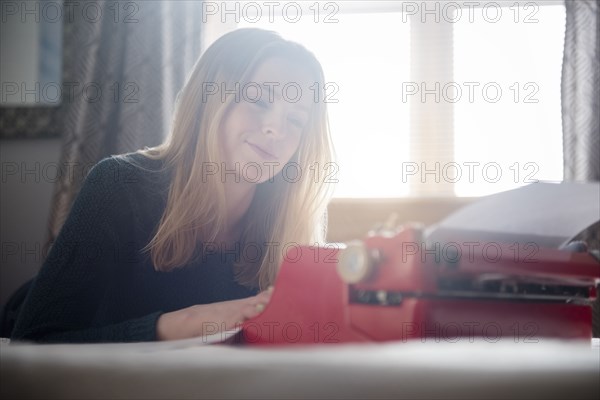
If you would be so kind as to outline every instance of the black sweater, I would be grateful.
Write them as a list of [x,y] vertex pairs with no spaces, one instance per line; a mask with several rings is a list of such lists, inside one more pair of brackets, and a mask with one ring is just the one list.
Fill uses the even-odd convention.
[[138,154],[130,154],[132,158],[144,167],[133,166],[116,157],[103,159],[91,169],[54,244],[34,281],[22,307],[11,338],[15,340],[26,340],[42,342],[123,342],[156,340],[156,321],[161,314],[198,304],[205,304],[252,296],[257,292],[236,283],[233,278],[232,263],[235,256],[232,251],[210,254],[191,264],[170,272],[157,272],[152,265],[149,252],[140,251],[152,238],[166,204],[169,178],[167,172],[159,171],[162,161],[152,160]]

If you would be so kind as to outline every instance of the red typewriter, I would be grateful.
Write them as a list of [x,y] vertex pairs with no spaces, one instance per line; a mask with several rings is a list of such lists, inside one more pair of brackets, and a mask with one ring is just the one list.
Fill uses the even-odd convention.
[[406,341],[414,339],[450,342],[467,339],[484,338],[490,343],[508,337],[520,342],[535,342],[542,338],[586,339],[592,338],[592,315],[591,302],[595,299],[597,286],[600,281],[600,262],[588,252],[577,252],[541,247],[533,243],[509,243],[461,241],[431,243],[423,239],[423,230],[413,225],[372,232],[363,239],[344,244],[319,247],[296,247],[289,250],[279,273],[271,301],[262,314],[244,323],[240,337],[242,343],[251,345],[330,343],[382,341]]

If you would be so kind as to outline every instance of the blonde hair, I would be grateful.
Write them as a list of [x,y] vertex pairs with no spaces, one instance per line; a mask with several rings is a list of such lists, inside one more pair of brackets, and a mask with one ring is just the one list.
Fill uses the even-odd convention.
[[[169,137],[159,146],[137,151],[149,158],[162,160],[171,177],[166,206],[154,236],[143,251],[150,251],[155,270],[165,271],[184,266],[204,255],[207,243],[212,243],[227,221],[225,203],[224,184],[218,179],[203,179],[203,167],[210,163],[221,165],[218,132],[225,115],[234,100],[231,96],[206,96],[205,83],[226,84],[228,88],[236,82],[247,82],[257,67],[269,57],[278,57],[290,60],[308,71],[322,92],[325,83],[322,69],[315,56],[299,44],[285,40],[274,32],[251,28],[234,30],[221,37],[199,58],[178,97]],[[284,256],[284,249],[290,246],[324,244],[327,206],[332,190],[324,175],[325,170],[333,160],[334,151],[329,132],[326,105],[321,92],[317,101],[313,101],[311,114],[297,150],[288,163],[293,163],[302,174],[301,179],[295,182],[285,178],[282,173],[285,168],[267,182],[257,184],[253,200],[241,221],[240,254],[257,254],[259,248],[258,257],[236,260],[234,267],[236,281],[247,287],[263,289],[273,284]]]

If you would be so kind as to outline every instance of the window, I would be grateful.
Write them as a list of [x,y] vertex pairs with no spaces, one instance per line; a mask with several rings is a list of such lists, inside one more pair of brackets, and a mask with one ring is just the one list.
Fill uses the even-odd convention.
[[[286,8],[286,2],[279,2],[271,16],[261,2],[243,2],[238,5],[236,27],[254,26],[278,31],[282,36],[301,43],[314,52],[323,65],[327,80],[339,89],[331,98],[337,102],[329,103],[330,121],[339,164],[337,197],[478,196],[510,189],[538,180],[562,180],[562,133],[560,99],[560,84],[565,18],[563,2],[457,2],[439,1],[433,2],[364,1],[360,2],[321,2],[295,3]],[[234,17],[221,14],[221,20]]]
[[[454,148],[455,158],[459,165],[467,161],[478,162],[482,167],[488,165],[487,176],[482,175],[475,186],[463,178],[454,186],[458,196],[475,196],[509,189],[536,180],[563,180],[562,132],[560,91],[565,19],[564,6],[536,6],[532,2],[529,6],[502,8],[507,17],[493,24],[481,20],[472,24],[462,20],[454,25],[454,75],[457,82],[475,81],[487,86],[488,95],[479,90],[474,91],[480,98],[472,103],[465,101],[457,102],[454,109],[455,121],[455,135]],[[502,90],[501,95],[495,93],[498,87]],[[496,178],[497,172],[503,175]]]

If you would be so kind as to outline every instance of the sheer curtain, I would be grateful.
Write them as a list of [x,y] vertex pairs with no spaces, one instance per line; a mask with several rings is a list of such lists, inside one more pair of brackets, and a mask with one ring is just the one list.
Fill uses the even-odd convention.
[[[564,179],[579,181],[600,181],[600,8],[597,0],[566,0],[566,24],[562,82],[562,109],[564,144]],[[586,241],[591,249],[600,250],[600,224],[596,223],[580,235],[582,240]],[[593,303],[593,337],[600,337],[600,297]]]
[[565,180],[600,181],[600,27],[599,23],[600,9],[597,0],[566,0],[566,24],[562,82],[562,107],[564,146],[564,168]]
[[159,144],[166,137],[176,96],[201,51],[201,2],[177,1],[111,2],[95,1],[86,3],[86,13],[73,13],[72,18],[65,19],[63,66],[67,74],[63,75],[64,86],[74,88],[72,97],[63,97],[64,116],[62,127],[62,145],[60,165],[64,172],[56,183],[50,212],[45,250],[49,248],[57,236],[67,216],[86,174],[93,165],[106,156],[124,153]]

